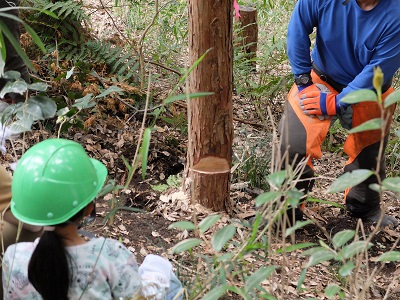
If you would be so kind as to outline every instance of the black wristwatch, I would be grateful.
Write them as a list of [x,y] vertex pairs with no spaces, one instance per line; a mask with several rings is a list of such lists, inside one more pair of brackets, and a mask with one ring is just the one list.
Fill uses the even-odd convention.
[[295,77],[295,82],[297,86],[301,86],[308,85],[311,83],[312,83],[312,79],[310,73],[305,73],[307,74],[302,74],[297,77]]

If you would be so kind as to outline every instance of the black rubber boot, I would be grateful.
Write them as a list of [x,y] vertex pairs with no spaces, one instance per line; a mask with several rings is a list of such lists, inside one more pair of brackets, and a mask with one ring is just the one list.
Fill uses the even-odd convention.
[[396,218],[383,213],[381,210],[379,210],[379,211],[372,215],[361,218],[364,222],[371,222],[377,224],[380,219],[381,219],[381,221],[379,225],[380,228],[383,228],[388,227],[392,229],[396,228],[399,224],[398,220]]

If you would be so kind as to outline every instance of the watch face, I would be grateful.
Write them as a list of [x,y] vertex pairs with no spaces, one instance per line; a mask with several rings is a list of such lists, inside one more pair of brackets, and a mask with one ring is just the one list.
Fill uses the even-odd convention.
[[303,74],[301,75],[295,79],[295,83],[300,86],[308,84],[311,80],[311,76],[308,74]]

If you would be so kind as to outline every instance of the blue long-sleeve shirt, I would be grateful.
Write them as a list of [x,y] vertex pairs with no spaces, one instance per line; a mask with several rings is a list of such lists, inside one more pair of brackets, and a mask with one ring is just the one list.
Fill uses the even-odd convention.
[[[337,82],[347,86],[338,96],[339,99],[349,92],[360,89],[372,89],[373,67],[379,65],[384,73],[385,81],[390,79],[400,67],[400,0],[381,0],[372,10],[366,11],[359,7],[356,0],[351,0],[345,5],[342,0],[298,0],[289,23],[287,44],[289,61],[295,76],[310,72],[311,68],[311,60],[313,60],[320,70]],[[309,36],[313,31],[316,26],[316,42],[310,58],[310,48],[311,44]]]

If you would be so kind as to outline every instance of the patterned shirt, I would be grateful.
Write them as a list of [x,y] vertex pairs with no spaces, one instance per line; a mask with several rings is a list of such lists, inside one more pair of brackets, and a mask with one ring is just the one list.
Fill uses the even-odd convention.
[[[121,297],[124,298],[131,297],[141,289],[141,281],[135,256],[124,246],[116,240],[101,238],[95,238],[84,244],[66,247],[71,257],[70,273],[72,277],[68,295],[70,299],[112,299]],[[15,244],[8,247],[3,258],[3,281],[4,299],[42,299],[40,295],[29,282],[27,272],[27,267],[32,254],[39,240],[38,238],[35,242],[24,242]]]

